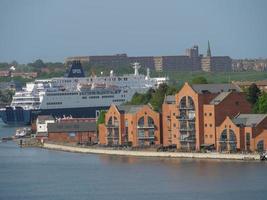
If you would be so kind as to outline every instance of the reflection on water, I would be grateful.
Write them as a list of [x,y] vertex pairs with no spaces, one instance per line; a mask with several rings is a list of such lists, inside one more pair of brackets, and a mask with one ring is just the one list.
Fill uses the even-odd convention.
[[[212,160],[177,159],[171,158],[144,158],[121,156],[114,156],[70,153],[34,148],[19,148],[12,142],[0,143],[0,199],[27,199],[31,200],[36,199],[126,199],[134,200],[139,199],[219,199],[242,199],[247,200],[266,199],[267,191],[266,192],[267,184],[266,175],[267,163],[261,162],[228,161]],[[8,129],[5,130],[12,132]]]

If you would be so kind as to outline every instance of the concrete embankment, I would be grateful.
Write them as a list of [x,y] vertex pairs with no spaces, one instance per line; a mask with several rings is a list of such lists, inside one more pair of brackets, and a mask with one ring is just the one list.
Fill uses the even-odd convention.
[[55,150],[67,151],[72,152],[83,153],[102,154],[113,155],[128,156],[149,157],[157,157],[178,158],[188,158],[209,159],[219,159],[240,160],[260,160],[260,156],[257,154],[233,154],[211,153],[192,153],[170,152],[163,152],[141,151],[135,151],[123,150],[101,149],[88,148],[78,147],[68,146],[56,144],[44,143],[43,148]]

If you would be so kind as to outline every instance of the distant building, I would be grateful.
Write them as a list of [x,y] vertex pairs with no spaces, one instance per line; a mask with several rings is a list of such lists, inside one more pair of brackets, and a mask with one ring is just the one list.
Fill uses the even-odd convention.
[[208,44],[208,53],[206,58],[199,54],[198,46],[194,45],[192,48],[186,49],[186,54],[182,55],[162,56],[163,55],[155,56],[142,56],[128,57],[127,54],[121,54],[101,56],[81,56],[69,57],[65,59],[65,63],[68,63],[77,60],[84,63],[89,63],[93,66],[103,66],[107,67],[114,68],[125,65],[127,66],[132,63],[136,62],[140,63],[143,67],[153,69],[157,71],[201,71],[199,70],[208,71],[227,71],[231,70],[232,66],[231,62],[231,58],[227,56],[211,56],[210,46]]
[[4,70],[6,71],[0,71],[0,77],[10,77],[10,71],[8,70]]
[[233,81],[232,83],[237,85],[242,88],[245,89],[249,88],[251,85],[251,84],[255,83],[260,90],[266,92],[267,92],[267,80],[262,80],[258,81]]
[[202,71],[208,72],[217,71],[232,71],[232,59],[228,56],[212,56],[211,53],[210,44],[208,41],[208,45],[207,54],[206,56],[201,58],[201,67]]
[[263,59],[259,58],[260,59],[234,59],[232,63],[233,72],[234,71],[266,71],[267,69],[267,59]]

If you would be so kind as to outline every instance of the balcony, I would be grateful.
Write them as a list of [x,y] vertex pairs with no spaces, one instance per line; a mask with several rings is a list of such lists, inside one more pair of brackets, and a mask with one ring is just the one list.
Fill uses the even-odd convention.
[[183,106],[178,106],[178,109],[181,110],[195,110],[194,106],[191,105],[187,106],[181,105]]
[[195,128],[193,127],[180,127],[179,129],[180,131],[189,132],[195,131]]
[[189,136],[181,136],[180,138],[180,142],[195,142],[196,140],[195,136],[193,135]]
[[146,125],[138,125],[137,128],[140,129],[154,129],[155,127],[155,125],[153,124],[150,124]]
[[106,127],[109,128],[119,128],[119,123],[117,121],[116,123],[110,124],[106,124]]
[[180,121],[194,121],[195,119],[195,117],[182,116],[178,116],[177,119]]
[[107,139],[119,139],[119,136],[109,135],[108,134]]
[[152,135],[148,136],[150,135],[138,135],[138,139],[144,139],[142,140],[150,139],[150,140],[155,138],[154,134],[152,137]]

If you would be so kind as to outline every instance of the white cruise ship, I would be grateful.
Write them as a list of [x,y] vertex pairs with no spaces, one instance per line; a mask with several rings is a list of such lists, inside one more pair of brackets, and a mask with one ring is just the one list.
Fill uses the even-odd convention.
[[1,109],[0,111],[0,115],[3,121],[8,124],[30,124],[39,114],[51,115],[55,117],[71,116],[74,117],[88,117],[93,118],[97,117],[101,110],[106,110],[112,104],[119,105],[131,100],[132,96],[137,92],[140,93],[144,93],[151,88],[155,88],[159,86],[159,84],[167,82],[167,77],[151,78],[147,69],[147,75],[139,74],[138,70],[140,67],[139,63],[133,63],[134,74],[119,76],[114,75],[113,71],[111,71],[109,76],[97,76],[85,77],[84,72],[79,61],[75,61],[70,65],[70,69],[67,77],[55,78],[43,80],[36,80],[31,83],[27,83],[25,88],[21,91],[15,93],[11,105]]

